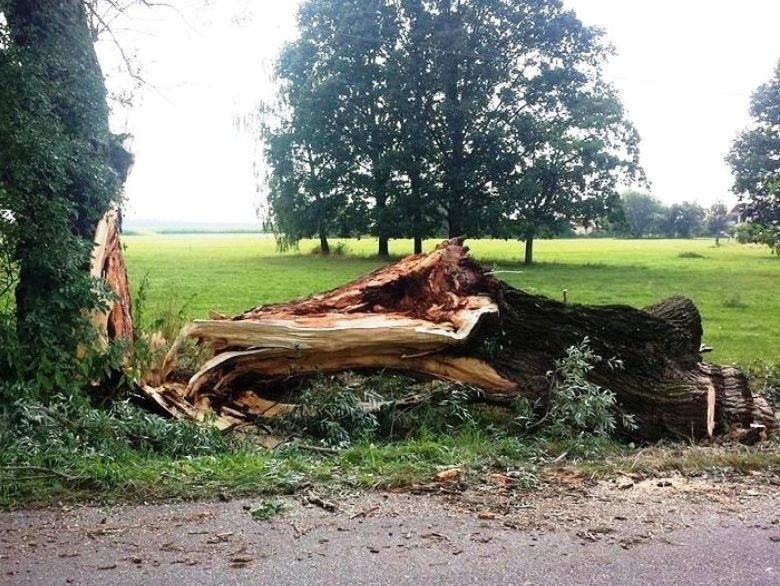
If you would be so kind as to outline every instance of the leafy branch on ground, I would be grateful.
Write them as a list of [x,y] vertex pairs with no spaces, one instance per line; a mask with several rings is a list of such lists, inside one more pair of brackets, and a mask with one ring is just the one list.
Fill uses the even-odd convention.
[[525,398],[518,398],[514,403],[515,416],[512,423],[522,433],[540,430],[542,434],[550,438],[562,439],[589,436],[610,437],[621,429],[631,430],[636,427],[633,415],[622,411],[617,403],[615,393],[610,390],[592,382],[588,377],[598,363],[605,363],[610,370],[619,370],[623,368],[622,362],[615,358],[606,359],[594,353],[587,336],[581,343],[568,349],[566,355],[556,361],[554,369],[548,373],[549,389],[547,396],[533,405]]
[[301,438],[310,438],[326,446],[343,448],[363,440],[388,440],[457,431],[474,419],[469,406],[478,391],[460,384],[439,381],[419,382],[404,376],[382,374],[368,376],[351,373],[343,373],[338,375],[315,377],[297,398],[295,409],[273,423],[276,430]]
[[759,395],[764,397],[776,412],[780,412],[780,365],[761,361],[757,361],[746,368],[750,375],[752,390]]

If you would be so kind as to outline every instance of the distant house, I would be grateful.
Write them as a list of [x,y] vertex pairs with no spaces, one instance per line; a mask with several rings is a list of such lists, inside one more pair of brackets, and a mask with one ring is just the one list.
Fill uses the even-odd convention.
[[732,208],[727,217],[729,222],[738,225],[748,220],[747,213],[747,209],[744,203],[738,203]]

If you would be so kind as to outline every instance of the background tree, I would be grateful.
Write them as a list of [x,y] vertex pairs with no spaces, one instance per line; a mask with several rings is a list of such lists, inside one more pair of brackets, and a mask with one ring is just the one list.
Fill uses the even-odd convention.
[[503,0],[488,0],[477,2],[466,0],[437,0],[427,3],[434,31],[431,69],[435,75],[435,99],[431,124],[433,138],[430,147],[435,151],[436,173],[441,188],[440,199],[449,237],[468,235],[475,237],[486,232],[497,220],[487,214],[494,211],[498,185],[511,169],[502,140],[504,132],[500,119],[507,114],[505,102],[500,101],[501,90],[512,82],[512,57],[516,52],[517,33],[532,22],[523,22],[523,15],[529,13],[531,2],[516,3]]
[[[317,204],[338,193],[330,205],[290,205],[291,199],[278,193],[271,196],[271,211],[283,231],[290,225],[281,219],[289,216],[289,209],[322,210],[315,215],[321,220],[343,205],[347,196],[349,205],[368,210],[370,222],[369,229],[379,240],[378,254],[388,256],[388,240],[396,231],[392,213],[398,127],[393,122],[388,102],[390,90],[389,67],[398,40],[397,13],[393,4],[384,0],[310,0],[301,5],[298,20],[300,38],[283,48],[277,72],[282,85],[283,98],[289,110],[289,119],[280,132],[296,138],[296,144],[304,144],[308,160],[321,163],[337,175],[336,185],[328,185],[327,191],[311,192],[320,183],[292,181],[302,189],[288,190],[288,196],[294,194]],[[279,176],[292,167],[280,166],[272,156],[268,161],[273,169],[271,187],[290,186],[292,180]],[[306,232],[292,230],[286,237],[296,239]],[[278,138],[271,131],[269,141],[274,142]],[[358,197],[371,205],[358,204]]]
[[319,238],[321,254],[330,253],[329,235],[344,235],[366,228],[363,202],[350,192],[350,185],[345,179],[352,171],[350,151],[341,134],[338,116],[326,112],[336,112],[340,85],[326,69],[317,66],[322,50],[312,38],[287,46],[277,62],[276,73],[280,83],[278,101],[266,112],[264,132],[266,159],[270,167],[269,186],[270,224],[282,249],[295,245],[301,238],[314,237]]
[[[283,93],[292,113],[285,133],[326,152],[311,158],[338,162],[338,192],[365,200],[371,221],[369,230],[379,238],[379,255],[387,255],[389,237],[413,235],[418,251],[423,237],[445,226],[450,236],[515,236],[526,240],[527,260],[532,261],[533,238],[569,229],[572,222],[587,224],[604,215],[617,199],[615,187],[619,180],[637,175],[637,138],[612,87],[601,78],[600,68],[610,52],[599,31],[585,26],[557,0],[348,0],[309,0],[300,7],[300,39],[284,48],[280,62],[292,64],[291,70],[279,69]],[[302,190],[287,190],[297,201],[319,199],[304,182],[294,181]],[[294,113],[304,106],[328,122],[307,124],[308,117]],[[282,202],[281,189],[291,181],[274,180],[272,202]],[[271,208],[280,219],[287,209],[303,210],[310,206],[282,206],[278,203]],[[275,174],[293,171],[278,160],[269,159]],[[311,140],[318,133],[327,138]]]
[[354,210],[350,205],[350,198],[339,182],[341,165],[324,151],[314,148],[308,138],[293,129],[272,134],[267,145],[267,159],[276,171],[269,177],[270,189],[269,203],[274,212],[270,227],[276,236],[279,247],[283,250],[296,245],[300,239],[314,237],[319,239],[319,250],[322,255],[330,255],[329,235],[345,236],[360,223],[351,219],[355,217]]
[[435,170],[440,166],[441,154],[431,147],[435,135],[433,125],[436,96],[435,74],[432,67],[434,56],[433,38],[435,33],[433,16],[427,11],[422,0],[401,0],[399,8],[399,20],[400,40],[391,60],[389,75],[393,81],[390,86],[389,101],[391,116],[399,132],[396,154],[397,173],[400,180],[396,184],[397,193],[394,220],[400,227],[400,235],[413,237],[414,254],[422,253],[422,238],[436,232],[442,224],[442,209],[439,204],[441,191]]
[[630,233],[633,238],[640,238],[650,235],[656,230],[659,223],[662,219],[664,206],[661,202],[649,194],[637,191],[626,191],[621,195],[621,199],[625,217]]
[[[616,187],[621,178],[632,179],[638,172],[638,138],[632,126],[625,121],[622,106],[610,87],[593,79],[598,74],[582,75],[583,66],[571,61],[571,79],[563,72],[556,72],[554,86],[548,89],[551,99],[544,100],[542,109],[528,115],[516,140],[519,162],[508,183],[508,203],[503,215],[526,245],[525,262],[529,265],[533,259],[533,242],[536,237],[554,234],[561,224],[591,226],[614,207],[618,198]],[[560,42],[562,46],[574,45],[573,51],[584,58],[589,47],[579,47],[575,44]],[[599,51],[598,47],[590,46],[590,50]]]
[[750,103],[751,124],[737,137],[727,158],[734,175],[734,183],[733,190],[746,205],[746,216],[751,220],[767,227],[780,225],[780,62],[778,62],[772,78],[766,83],[760,86],[753,95]]
[[659,226],[659,231],[664,237],[671,238],[692,238],[701,232],[705,215],[704,209],[698,204],[694,202],[684,201],[678,204],[674,204],[664,209],[663,216]]
[[532,262],[534,237],[565,232],[572,222],[587,224],[604,215],[616,196],[614,189],[619,176],[632,177],[637,170],[637,132],[624,120],[623,109],[613,89],[601,79],[600,68],[610,51],[596,29],[586,27],[557,0],[515,2],[498,0],[481,2],[436,2],[440,65],[433,67],[439,74],[441,100],[435,110],[438,115],[439,144],[442,148],[442,198],[451,237],[460,233],[472,235],[516,236],[526,241],[526,262]]
[[707,228],[710,234],[715,236],[715,240],[716,246],[719,246],[719,239],[722,234],[726,233],[729,227],[728,209],[722,201],[718,201],[710,206],[706,213],[706,220]]

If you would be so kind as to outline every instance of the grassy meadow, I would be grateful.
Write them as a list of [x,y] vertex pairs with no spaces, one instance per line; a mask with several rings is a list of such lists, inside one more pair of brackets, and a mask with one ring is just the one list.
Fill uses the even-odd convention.
[[[500,277],[515,287],[561,299],[563,289],[567,289],[570,302],[592,304],[626,304],[640,307],[673,294],[691,296],[703,314],[706,343],[714,347],[712,361],[748,364],[755,361],[780,362],[780,261],[763,248],[748,247],[731,242],[715,247],[713,240],[641,240],[573,239],[538,241],[535,246],[537,264],[531,267],[522,266],[523,243],[511,241],[476,240],[468,243],[477,259],[502,271]],[[372,239],[333,241],[334,247],[341,242],[347,254],[324,259],[311,253],[317,244],[313,241],[303,241],[298,252],[278,253],[272,238],[248,234],[127,235],[124,239],[131,282],[136,289],[145,276],[148,280],[145,319],[183,309],[187,318],[204,317],[213,309],[230,315],[256,305],[284,301],[332,288],[382,265],[375,256],[376,242]],[[411,241],[392,241],[390,253],[398,257],[411,253]],[[425,242],[425,250],[431,249],[439,240]]]

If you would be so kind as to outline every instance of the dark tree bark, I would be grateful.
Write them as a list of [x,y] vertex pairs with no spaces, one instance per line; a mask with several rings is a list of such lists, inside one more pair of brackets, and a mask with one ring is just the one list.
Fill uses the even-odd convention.
[[425,205],[423,201],[423,183],[419,169],[421,165],[416,159],[413,164],[413,169],[409,171],[411,195],[412,202],[414,202],[414,206],[412,214],[412,231],[414,247],[414,254],[422,254],[422,244],[424,227],[423,212]]
[[525,239],[525,249],[524,264],[529,265],[533,264],[533,253],[534,237],[530,236]]
[[380,236],[378,240],[378,256],[383,258],[389,257],[389,239],[385,236]]
[[[487,401],[508,403],[519,395],[543,404],[550,391],[549,373],[570,348],[588,338],[596,355],[622,360],[624,368],[612,371],[605,363],[597,364],[591,374],[591,381],[615,392],[619,408],[635,416],[638,429],[624,431],[636,439],[651,440],[671,436],[701,438],[723,430],[733,423],[747,428],[754,422],[771,428],[774,419],[765,401],[751,395],[745,376],[735,369],[704,364],[699,353],[702,332],[700,315],[690,299],[674,298],[642,310],[624,306],[593,307],[565,304],[519,291],[495,279],[468,257],[460,243],[449,241],[428,255],[410,257],[330,292],[292,303],[255,308],[230,320],[198,320],[185,331],[168,356],[159,380],[152,381],[146,391],[173,412],[191,413],[210,405],[223,414],[271,415],[279,412],[274,389],[298,377],[353,369],[394,370],[461,382],[481,388]],[[175,361],[176,348],[187,336],[212,342],[216,354],[185,386],[164,382]]]
[[733,368],[703,364],[700,353],[702,333],[701,319],[697,309],[689,299],[680,297],[668,299],[642,310],[624,306],[591,307],[564,304],[543,297],[531,295],[502,286],[501,341],[505,348],[490,363],[506,378],[523,381],[522,394],[533,400],[543,396],[549,387],[548,373],[552,368],[555,357],[563,356],[567,348],[588,337],[595,353],[605,358],[615,357],[623,361],[623,369],[612,370],[603,363],[596,366],[591,377],[594,382],[615,392],[622,410],[635,415],[638,428],[633,434],[639,439],[656,439],[671,435],[696,439],[727,430],[723,422],[747,427],[754,422],[772,426],[773,416],[765,402],[752,396],[745,375]]
[[320,253],[325,256],[330,255],[330,248],[326,232],[320,232],[319,236],[320,244]]
[[389,177],[385,172],[377,172],[374,177],[375,207],[374,212],[376,232],[378,239],[378,249],[377,253],[379,257],[389,257],[389,236],[391,231],[389,224],[389,215],[387,207],[388,194],[387,193]]

